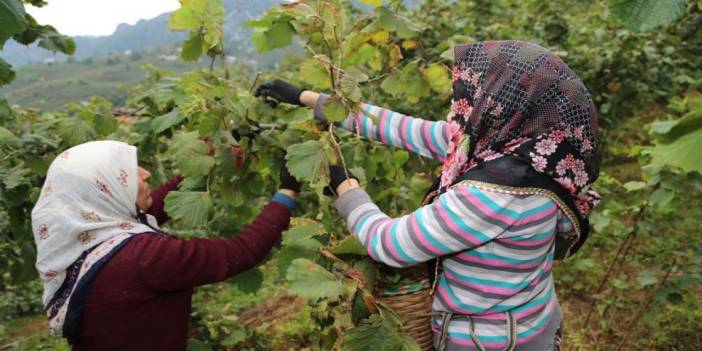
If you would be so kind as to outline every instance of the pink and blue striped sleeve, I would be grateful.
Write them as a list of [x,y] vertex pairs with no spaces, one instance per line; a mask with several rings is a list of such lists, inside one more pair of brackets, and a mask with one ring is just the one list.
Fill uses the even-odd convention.
[[[409,116],[370,104],[361,103],[361,111],[357,114],[351,114],[339,124],[342,128],[358,133],[362,136],[375,140],[394,147],[403,148],[424,157],[434,159],[443,162],[447,154],[449,135],[446,121],[430,121]],[[321,112],[322,106],[327,97],[322,94],[315,107],[315,114],[318,118],[325,119]]]
[[373,259],[395,267],[411,266],[444,255],[473,249],[505,235],[512,236],[515,229],[518,233],[534,226],[546,225],[555,226],[544,221],[549,218],[554,218],[558,208],[552,200],[540,196],[526,200],[516,196],[479,189],[465,185],[457,185],[439,197],[431,204],[421,207],[410,214],[395,218],[391,218],[379,209],[364,190],[357,188],[344,193],[336,202],[337,209],[346,220],[349,231],[358,238]]

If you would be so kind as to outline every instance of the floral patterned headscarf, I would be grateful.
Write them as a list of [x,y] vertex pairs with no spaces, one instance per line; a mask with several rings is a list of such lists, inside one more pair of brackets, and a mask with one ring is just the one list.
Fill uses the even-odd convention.
[[549,176],[569,192],[580,215],[584,218],[601,198],[589,186],[598,177],[599,161],[597,153],[597,120],[596,109],[588,90],[580,79],[559,57],[538,45],[521,41],[488,41],[467,45],[457,46],[454,50],[456,62],[452,69],[453,99],[449,115],[451,139],[447,158],[443,166],[439,188],[442,192],[460,175],[478,165],[509,155],[525,160],[538,172]]
[[43,301],[52,334],[68,337],[67,332],[74,334],[82,312],[82,293],[101,266],[135,233],[154,232],[152,228],[141,223],[137,218],[136,200],[138,191],[137,168],[137,152],[135,147],[116,141],[96,141],[75,146],[63,152],[51,164],[40,196],[32,212],[32,224],[37,250],[36,266],[44,287]]

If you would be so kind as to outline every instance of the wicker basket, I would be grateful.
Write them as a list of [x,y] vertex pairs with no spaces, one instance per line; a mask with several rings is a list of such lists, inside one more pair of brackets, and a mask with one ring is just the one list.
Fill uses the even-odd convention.
[[422,350],[432,350],[433,342],[433,333],[430,324],[432,302],[432,298],[430,294],[430,288],[424,289],[404,294],[399,294],[388,296],[380,296],[379,300],[390,308],[396,313],[402,322],[401,331],[409,335],[415,340]]
[[413,283],[400,286],[379,286],[374,293],[380,301],[393,310],[398,316],[402,324],[401,331],[412,337],[420,347],[421,350],[432,350],[433,344],[433,334],[430,324],[432,303],[431,286],[427,277],[426,270],[421,267],[414,267],[400,270],[393,269],[404,277],[409,278]]
[[[429,351],[433,349],[433,333],[431,327],[432,295],[431,290],[432,288],[428,278],[427,270],[421,266],[399,269],[376,263],[376,266],[379,270],[399,275],[403,278],[404,283],[400,284],[389,282],[378,281],[374,291],[373,296],[396,313],[401,321],[401,331],[414,339],[423,351]],[[320,253],[332,261],[336,267],[345,272],[351,278],[359,282],[360,286],[368,286],[362,276],[347,273],[355,271],[348,264],[337,257],[327,249],[320,249]]]

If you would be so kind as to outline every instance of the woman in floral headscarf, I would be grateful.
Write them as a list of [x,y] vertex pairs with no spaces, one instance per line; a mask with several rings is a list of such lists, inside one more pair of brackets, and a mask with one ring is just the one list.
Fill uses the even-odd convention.
[[38,252],[36,266],[44,286],[43,302],[52,334],[66,337],[75,350],[186,350],[187,324],[193,287],[223,280],[253,267],[266,255],[288,225],[294,197],[300,189],[299,183],[287,173],[285,167],[281,171],[281,189],[248,227],[240,235],[227,239],[200,239],[182,240],[163,233],[159,227],[167,218],[163,208],[166,194],[177,187],[182,178],[177,177],[151,192],[148,185],[149,172],[137,166],[137,152],[135,147],[117,141],[95,141],[75,146],[60,154],[51,164],[40,196],[32,212],[32,222]]
[[[395,267],[409,266],[440,258],[442,272],[437,280],[431,327],[434,332],[434,347],[439,350],[560,350],[562,315],[555,293],[551,269],[554,259],[562,259],[574,253],[582,244],[589,230],[587,216],[600,197],[588,187],[598,175],[596,108],[584,84],[560,58],[538,45],[517,41],[489,41],[456,47],[453,73],[453,99],[448,121],[433,122],[407,116],[369,104],[362,104],[359,115],[350,115],[340,126],[392,146],[400,147],[443,162],[442,172],[425,198],[425,205],[408,215],[393,219],[381,212],[354,179],[347,179],[348,172],[333,168],[331,186],[339,196],[336,205],[351,231],[367,249],[373,259]],[[320,111],[326,97],[281,81],[263,84],[258,93],[266,99],[314,106],[317,118],[325,119]]]

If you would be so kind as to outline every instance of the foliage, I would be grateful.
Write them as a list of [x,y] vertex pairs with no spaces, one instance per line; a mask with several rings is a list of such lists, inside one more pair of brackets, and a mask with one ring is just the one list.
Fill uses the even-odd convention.
[[[119,139],[138,145],[140,163],[152,170],[154,183],[167,179],[176,168],[186,177],[181,188],[166,199],[166,208],[173,220],[167,229],[184,237],[234,234],[253,218],[275,189],[279,165],[285,161],[292,173],[306,182],[299,201],[302,205],[280,245],[265,264],[223,284],[202,289],[196,296],[190,349],[417,349],[413,341],[399,331],[395,314],[373,298],[373,289],[388,273],[370,261],[361,245],[346,232],[344,223],[330,208],[331,200],[322,194],[330,164],[346,164],[357,175],[379,206],[392,216],[415,210],[437,167],[406,152],[359,139],[353,132],[315,123],[309,110],[287,106],[272,109],[250,93],[259,81],[281,77],[331,93],[324,110],[333,121],[358,111],[361,99],[428,119],[440,119],[448,104],[451,90],[448,69],[454,44],[489,38],[519,38],[534,41],[558,52],[584,79],[599,107],[603,130],[603,173],[597,185],[605,200],[592,217],[593,235],[583,252],[555,267],[559,295],[568,319],[569,342],[593,350],[597,345],[632,340],[631,350],[663,346],[673,350],[696,344],[693,332],[702,326],[699,314],[679,307],[699,304],[701,240],[692,234],[698,230],[702,210],[688,204],[702,201],[702,182],[694,154],[676,151],[699,144],[700,95],[673,98],[700,85],[700,15],[697,3],[688,6],[682,20],[656,32],[635,33],[612,22],[602,1],[462,1],[434,0],[410,9],[399,1],[362,1],[368,8],[341,1],[304,1],[280,5],[247,24],[253,31],[252,40],[259,51],[271,51],[298,42],[305,52],[282,62],[276,71],[254,76],[246,68],[233,71],[195,70],[174,77],[154,70],[144,85],[131,89],[127,104],[130,117],[114,124],[111,104],[102,99],[67,106],[66,112],[39,112],[0,105],[0,172],[2,179],[0,186],[0,268],[3,293],[36,277],[29,214],[49,162],[64,148],[95,138]],[[206,53],[214,58],[222,54],[220,0],[186,0],[171,18],[171,28],[190,32],[183,51],[188,59]],[[644,29],[654,25],[649,19],[624,19]],[[292,306],[285,319],[271,312],[282,306]],[[269,314],[279,320],[262,320],[248,316]],[[647,134],[641,126],[659,118]],[[687,323],[686,328],[665,323]],[[19,308],[17,314],[34,312]]]
[[[9,38],[12,38],[20,44],[27,45],[37,42],[39,47],[55,52],[61,52],[68,55],[72,55],[75,51],[75,43],[72,39],[57,32],[55,28],[49,25],[39,25],[33,17],[25,12],[24,4],[22,0],[3,0],[0,4],[0,49],[2,49]],[[16,75],[7,62],[0,58],[0,86],[10,83]],[[40,7],[46,4],[44,1],[24,1],[35,6]]]
[[658,26],[670,23],[680,18],[685,12],[686,0],[663,1],[647,0],[638,0],[634,1],[628,0],[609,0],[610,10],[614,16],[626,26],[635,30],[648,30]]
[[215,56],[223,52],[223,33],[221,28],[224,20],[224,9],[222,0],[185,0],[181,2],[181,7],[172,14],[169,23],[169,29],[176,31],[190,31],[189,38],[183,43],[183,47],[181,53],[181,58],[186,61],[196,61],[200,56],[204,52],[211,56]]
[[111,65],[106,64],[117,56],[96,57],[89,60],[50,64],[38,64],[24,65],[16,68],[17,78],[10,84],[0,88],[0,95],[13,104],[49,111],[62,110],[68,103],[78,101],[88,101],[93,96],[108,99],[114,106],[124,106],[130,90],[137,88],[157,66],[161,75],[176,75],[202,67],[204,63],[188,63],[181,61],[165,61],[156,54],[144,53],[143,58],[138,61],[123,59]]
[[702,147],[702,97],[697,95],[672,100],[670,104],[670,110],[678,115],[683,115],[676,119],[656,122],[651,125],[651,129],[656,138],[656,146],[650,151],[653,157],[652,164],[663,164],[678,167],[685,171],[696,171],[702,173],[702,155],[698,152]]

